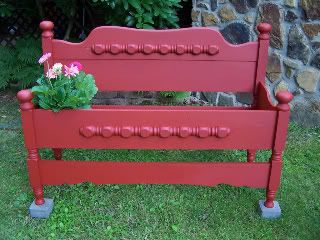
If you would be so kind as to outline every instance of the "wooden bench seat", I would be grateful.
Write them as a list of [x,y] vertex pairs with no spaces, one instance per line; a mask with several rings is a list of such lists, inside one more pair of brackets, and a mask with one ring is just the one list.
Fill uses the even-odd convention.
[[[259,41],[238,45],[228,44],[217,30],[206,28],[196,28],[172,30],[140,30],[117,27],[100,27],[93,30],[86,40],[80,43],[72,43],[53,39],[53,22],[44,21],[40,25],[42,31],[42,45],[44,53],[51,52],[50,64],[57,62],[66,64],[72,61],[82,62],[85,72],[93,74],[100,91],[197,91],[252,92],[254,101],[250,107],[136,106],[94,106],[90,109],[61,110],[58,114],[48,110],[39,109],[32,104],[32,93],[28,90],[23,90],[18,93],[20,104],[25,141],[28,152],[28,169],[36,206],[44,205],[43,185],[74,184],[88,181],[99,184],[186,184],[211,186],[222,184],[260,188],[266,188],[267,192],[264,207],[268,209],[274,208],[276,193],[280,183],[282,155],[285,145],[290,111],[289,104],[293,96],[288,92],[280,92],[276,94],[277,105],[272,104],[265,85],[265,75],[271,26],[265,23],[258,25]],[[103,162],[62,160],[62,148],[80,149],[241,149],[247,151],[247,162],[221,163],[191,163],[175,162],[171,163]],[[255,163],[256,150],[272,149],[270,161]],[[39,148],[53,148],[56,161],[40,159],[38,152]]]

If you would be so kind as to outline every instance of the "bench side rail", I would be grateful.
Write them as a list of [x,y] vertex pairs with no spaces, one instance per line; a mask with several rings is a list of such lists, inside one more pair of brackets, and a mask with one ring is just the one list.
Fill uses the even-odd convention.
[[107,109],[75,110],[64,110],[58,113],[35,108],[33,116],[35,128],[35,133],[38,148],[44,148],[48,147],[55,148],[114,149],[252,149],[271,149],[273,145],[274,131],[276,125],[277,111],[227,110],[194,110],[175,107],[168,108],[162,107],[157,107],[145,109],[131,107],[132,109],[115,108]]
[[266,57],[265,54],[259,54],[259,42],[251,42],[239,45],[228,44],[223,37],[217,30],[206,28],[193,28],[173,30],[141,30],[107,26],[95,28],[84,42],[78,43],[72,43],[61,40],[55,40],[52,33],[53,23],[45,21],[39,24],[43,31],[42,37],[43,47],[43,52],[52,52],[51,62],[61,62],[65,64],[74,61],[80,61],[83,65],[86,72],[94,75],[99,90],[118,91],[218,91],[253,92],[256,86],[257,68],[257,62],[260,57]]

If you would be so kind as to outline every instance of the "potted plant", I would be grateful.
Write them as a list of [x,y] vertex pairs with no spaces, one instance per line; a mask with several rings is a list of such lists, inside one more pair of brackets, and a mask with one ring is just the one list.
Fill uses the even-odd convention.
[[43,75],[36,81],[38,85],[32,87],[32,92],[34,97],[33,100],[35,104],[44,109],[49,109],[55,112],[57,112],[63,109],[83,109],[90,108],[90,104],[92,99],[97,92],[97,89],[94,78],[91,74],[87,74],[84,72],[81,63],[77,62],[72,62],[68,65],[64,65],[60,63],[55,63],[51,68],[48,61],[51,56],[51,53],[45,53],[39,60],[39,64],[47,64],[47,71],[45,75]]

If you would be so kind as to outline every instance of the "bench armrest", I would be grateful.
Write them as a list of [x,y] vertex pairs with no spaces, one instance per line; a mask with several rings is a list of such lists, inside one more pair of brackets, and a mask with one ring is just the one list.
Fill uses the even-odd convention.
[[270,98],[268,91],[265,86],[261,83],[260,82],[258,86],[257,105],[257,109],[260,110],[270,110],[289,111],[290,109],[289,104],[293,98],[293,96],[290,92],[286,91],[280,91],[276,94],[276,98],[278,102],[277,106],[273,104]]

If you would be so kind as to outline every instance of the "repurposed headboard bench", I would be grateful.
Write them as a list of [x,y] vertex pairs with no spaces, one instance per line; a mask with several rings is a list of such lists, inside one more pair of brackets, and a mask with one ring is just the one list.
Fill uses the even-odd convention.
[[[43,185],[74,184],[84,182],[92,182],[96,184],[185,184],[211,186],[222,184],[266,189],[266,200],[260,200],[259,205],[262,216],[268,218],[279,217],[281,211],[275,198],[280,182],[282,163],[282,155],[285,145],[290,111],[289,102],[293,99],[290,92],[278,92],[276,98],[278,102],[276,106],[272,104],[265,86],[265,75],[271,26],[263,22],[258,26],[259,36],[258,41],[237,45],[228,44],[217,30],[206,28],[194,28],[171,30],[142,30],[105,26],[94,29],[82,43],[73,43],[53,39],[53,22],[43,21],[40,25],[42,31],[42,47],[44,53],[52,52],[51,65],[55,62],[66,64],[72,61],[81,61],[85,71],[94,75],[99,91],[167,91],[252,92],[253,100],[251,107],[181,106],[95,106],[86,110],[63,110],[57,113],[37,108],[32,102],[32,93],[28,90],[22,90],[17,95],[20,105],[25,143],[28,152],[27,163],[30,181],[35,200],[30,207],[31,217],[49,217],[53,204],[52,200],[44,198]],[[192,162],[107,162],[62,160],[62,149],[80,149],[242,149],[247,151],[247,162],[212,162],[208,163]],[[256,150],[273,150],[269,161],[255,162]],[[53,148],[55,160],[43,160],[37,151],[42,148]]]

